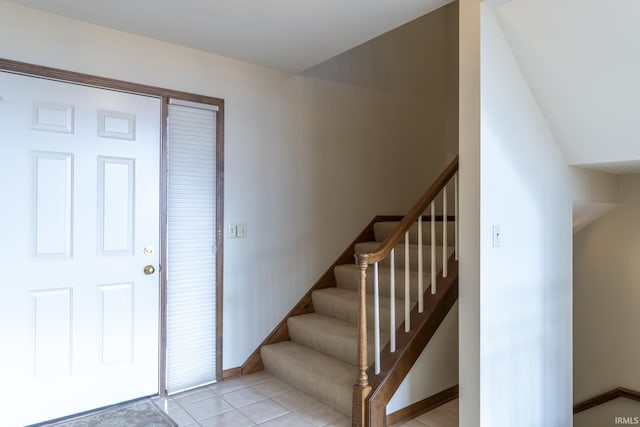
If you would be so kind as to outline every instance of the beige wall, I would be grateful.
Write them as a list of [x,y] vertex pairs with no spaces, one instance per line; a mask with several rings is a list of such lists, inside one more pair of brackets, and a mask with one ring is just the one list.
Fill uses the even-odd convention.
[[459,69],[460,81],[459,85],[460,173],[460,243],[459,309],[459,378],[460,383],[459,422],[460,427],[474,427],[479,425],[480,415],[480,233],[480,169],[481,165],[480,150],[481,146],[480,133],[480,3],[476,0],[459,0]]
[[387,414],[393,413],[412,404],[459,384],[458,375],[458,325],[458,304],[456,303],[451,309],[442,322],[420,356],[416,361],[409,374],[403,381],[387,405]]
[[618,192],[619,180],[617,175],[579,167],[572,166],[570,169],[570,185],[572,189],[573,196],[573,200],[588,203],[617,203],[618,199]]
[[[416,40],[435,40],[433,33],[444,34],[445,44],[428,43],[423,48],[423,61],[416,62],[408,53],[402,54],[387,43],[381,43],[377,46],[383,55],[389,57],[389,62],[397,65],[389,78],[373,83],[384,88],[395,87],[399,90],[410,90],[407,86],[407,81],[416,81],[416,91],[429,99],[439,99],[445,107],[441,112],[444,116],[443,121],[444,140],[448,142],[443,148],[444,159],[452,158],[457,153],[458,145],[458,24],[459,4],[456,2],[437,12],[428,15],[396,30],[399,43],[409,45]],[[458,367],[458,308],[457,303],[448,314],[388,404],[387,413],[389,414],[453,386],[459,384]],[[433,63],[432,57],[445,57],[445,61],[439,66]],[[408,75],[415,77],[409,80],[402,77],[404,70],[409,71]],[[430,77],[420,80],[421,75]],[[370,48],[367,43],[362,48]],[[437,82],[446,82],[445,86]]]
[[[640,424],[640,412],[639,408],[640,404],[636,401],[628,399],[620,398],[596,407],[579,413],[574,416],[573,427],[614,427],[622,425],[636,425]],[[616,424],[616,417],[628,417],[626,424],[621,421]]]
[[[640,357],[640,338],[638,331],[640,320],[640,230],[638,223],[640,217],[640,175],[624,175],[619,177],[619,206],[614,209],[578,233],[574,237],[574,401],[579,402],[617,387],[625,387],[640,391],[640,378],[637,374]],[[615,407],[600,409],[611,416],[610,423],[601,426],[613,425],[613,416],[640,416],[640,406],[636,403],[635,408],[629,408],[623,413],[615,413]],[[588,416],[576,418],[576,426],[590,426],[595,424],[586,422]]]
[[[0,57],[223,98],[226,102],[225,141],[225,219],[227,223],[248,223],[248,240],[225,240],[224,277],[224,369],[239,366],[305,291],[374,215],[403,213],[457,151],[457,99],[451,98],[451,65],[457,58],[441,46],[454,43],[450,29],[451,15],[445,10],[428,19],[429,29],[417,23],[405,32],[395,33],[368,44],[364,51],[355,49],[299,76],[199,51],[88,24],[0,1]],[[430,65],[427,81],[407,65],[406,76],[399,73],[388,50]],[[377,84],[391,74],[396,82],[404,79],[402,86]],[[412,91],[413,85],[425,85],[426,91]]]

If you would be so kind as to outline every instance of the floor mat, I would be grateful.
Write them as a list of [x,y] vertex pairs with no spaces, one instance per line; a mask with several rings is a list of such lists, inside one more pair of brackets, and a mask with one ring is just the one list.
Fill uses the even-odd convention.
[[46,427],[177,427],[178,425],[166,414],[150,401],[146,400],[139,402],[117,406],[96,412],[90,413],[79,417],[58,422],[51,424],[45,424]]

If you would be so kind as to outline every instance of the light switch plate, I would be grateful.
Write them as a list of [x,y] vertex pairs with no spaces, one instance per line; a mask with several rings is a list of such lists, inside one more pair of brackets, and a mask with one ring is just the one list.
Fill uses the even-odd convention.
[[235,224],[228,224],[228,239],[247,239],[247,223],[237,223]]
[[502,234],[501,233],[501,229],[500,225],[493,225],[493,247],[500,247],[501,245]]

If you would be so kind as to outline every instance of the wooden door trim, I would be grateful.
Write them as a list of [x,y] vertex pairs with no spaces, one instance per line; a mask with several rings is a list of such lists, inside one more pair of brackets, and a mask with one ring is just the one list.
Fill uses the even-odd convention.
[[160,314],[159,325],[160,329],[159,338],[159,366],[160,366],[158,378],[159,388],[159,395],[163,396],[167,396],[167,381],[166,368],[167,356],[166,352],[167,348],[167,267],[168,227],[168,199],[167,194],[168,182],[167,178],[168,174],[168,98],[161,98],[161,154],[160,177],[161,181],[160,185],[161,193],[160,201],[161,221],[160,228],[161,232],[160,237],[160,268],[159,272],[160,276]]
[[0,70],[1,70],[56,80],[112,90],[116,90],[130,93],[165,98],[172,98],[207,104],[216,105],[222,110],[224,103],[224,99],[180,91],[104,77],[38,65],[0,58]]
[[161,134],[161,163],[160,184],[161,198],[160,215],[161,230],[160,237],[161,245],[160,294],[160,333],[159,342],[160,348],[159,361],[160,365],[159,380],[159,394],[166,395],[166,272],[167,210],[166,202],[167,188],[167,105],[170,98],[207,104],[217,106],[216,123],[216,282],[216,376],[218,381],[222,380],[223,326],[223,279],[224,215],[224,100],[219,98],[109,78],[0,58],[0,71],[4,71],[105,89],[161,98],[162,109],[161,114],[162,125]]

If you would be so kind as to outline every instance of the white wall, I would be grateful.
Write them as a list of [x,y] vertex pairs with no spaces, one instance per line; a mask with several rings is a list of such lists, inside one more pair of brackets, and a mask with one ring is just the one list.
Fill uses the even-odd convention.
[[[488,427],[515,426],[566,427],[572,424],[572,311],[571,226],[572,178],[571,171],[525,81],[490,7],[483,3],[481,7],[481,77],[480,272],[480,425]],[[501,247],[492,247],[492,228],[495,224],[501,227]],[[463,426],[478,425],[467,419]]]
[[639,37],[640,2],[633,0],[619,0],[611,3],[598,0],[529,0],[504,2],[499,8],[499,20],[527,80],[569,162],[575,164],[629,161],[637,167],[640,159],[640,124],[637,101],[640,96],[640,85],[637,77],[640,73],[640,59],[637,43]]
[[[0,57],[140,83],[225,98],[225,222],[248,224],[248,240],[225,240],[224,277],[224,369],[239,366],[306,290],[374,215],[403,213],[456,152],[455,137],[447,128],[444,101],[389,88],[382,89],[337,78],[320,69],[309,75],[294,75],[29,9],[0,1]],[[434,67],[445,67],[435,75],[447,77],[446,50],[433,50],[442,57],[430,57]],[[379,73],[386,74],[393,64],[375,62],[372,54],[363,56]],[[433,31],[434,43],[445,43],[446,31]],[[419,51],[425,46],[415,42],[397,47]]]
[[[575,235],[574,244],[574,402],[580,402],[617,387],[623,387],[640,390],[640,378],[637,374],[640,357],[640,343],[638,332],[640,321],[640,262],[640,230],[637,225],[640,214],[640,175],[625,175],[619,177],[619,206]],[[599,411],[611,416],[610,423],[601,425],[613,425],[613,415],[625,416],[625,413],[616,413],[612,406]],[[640,415],[640,404],[633,402],[636,409],[627,415]],[[585,414],[584,420],[575,425],[588,426]]]

